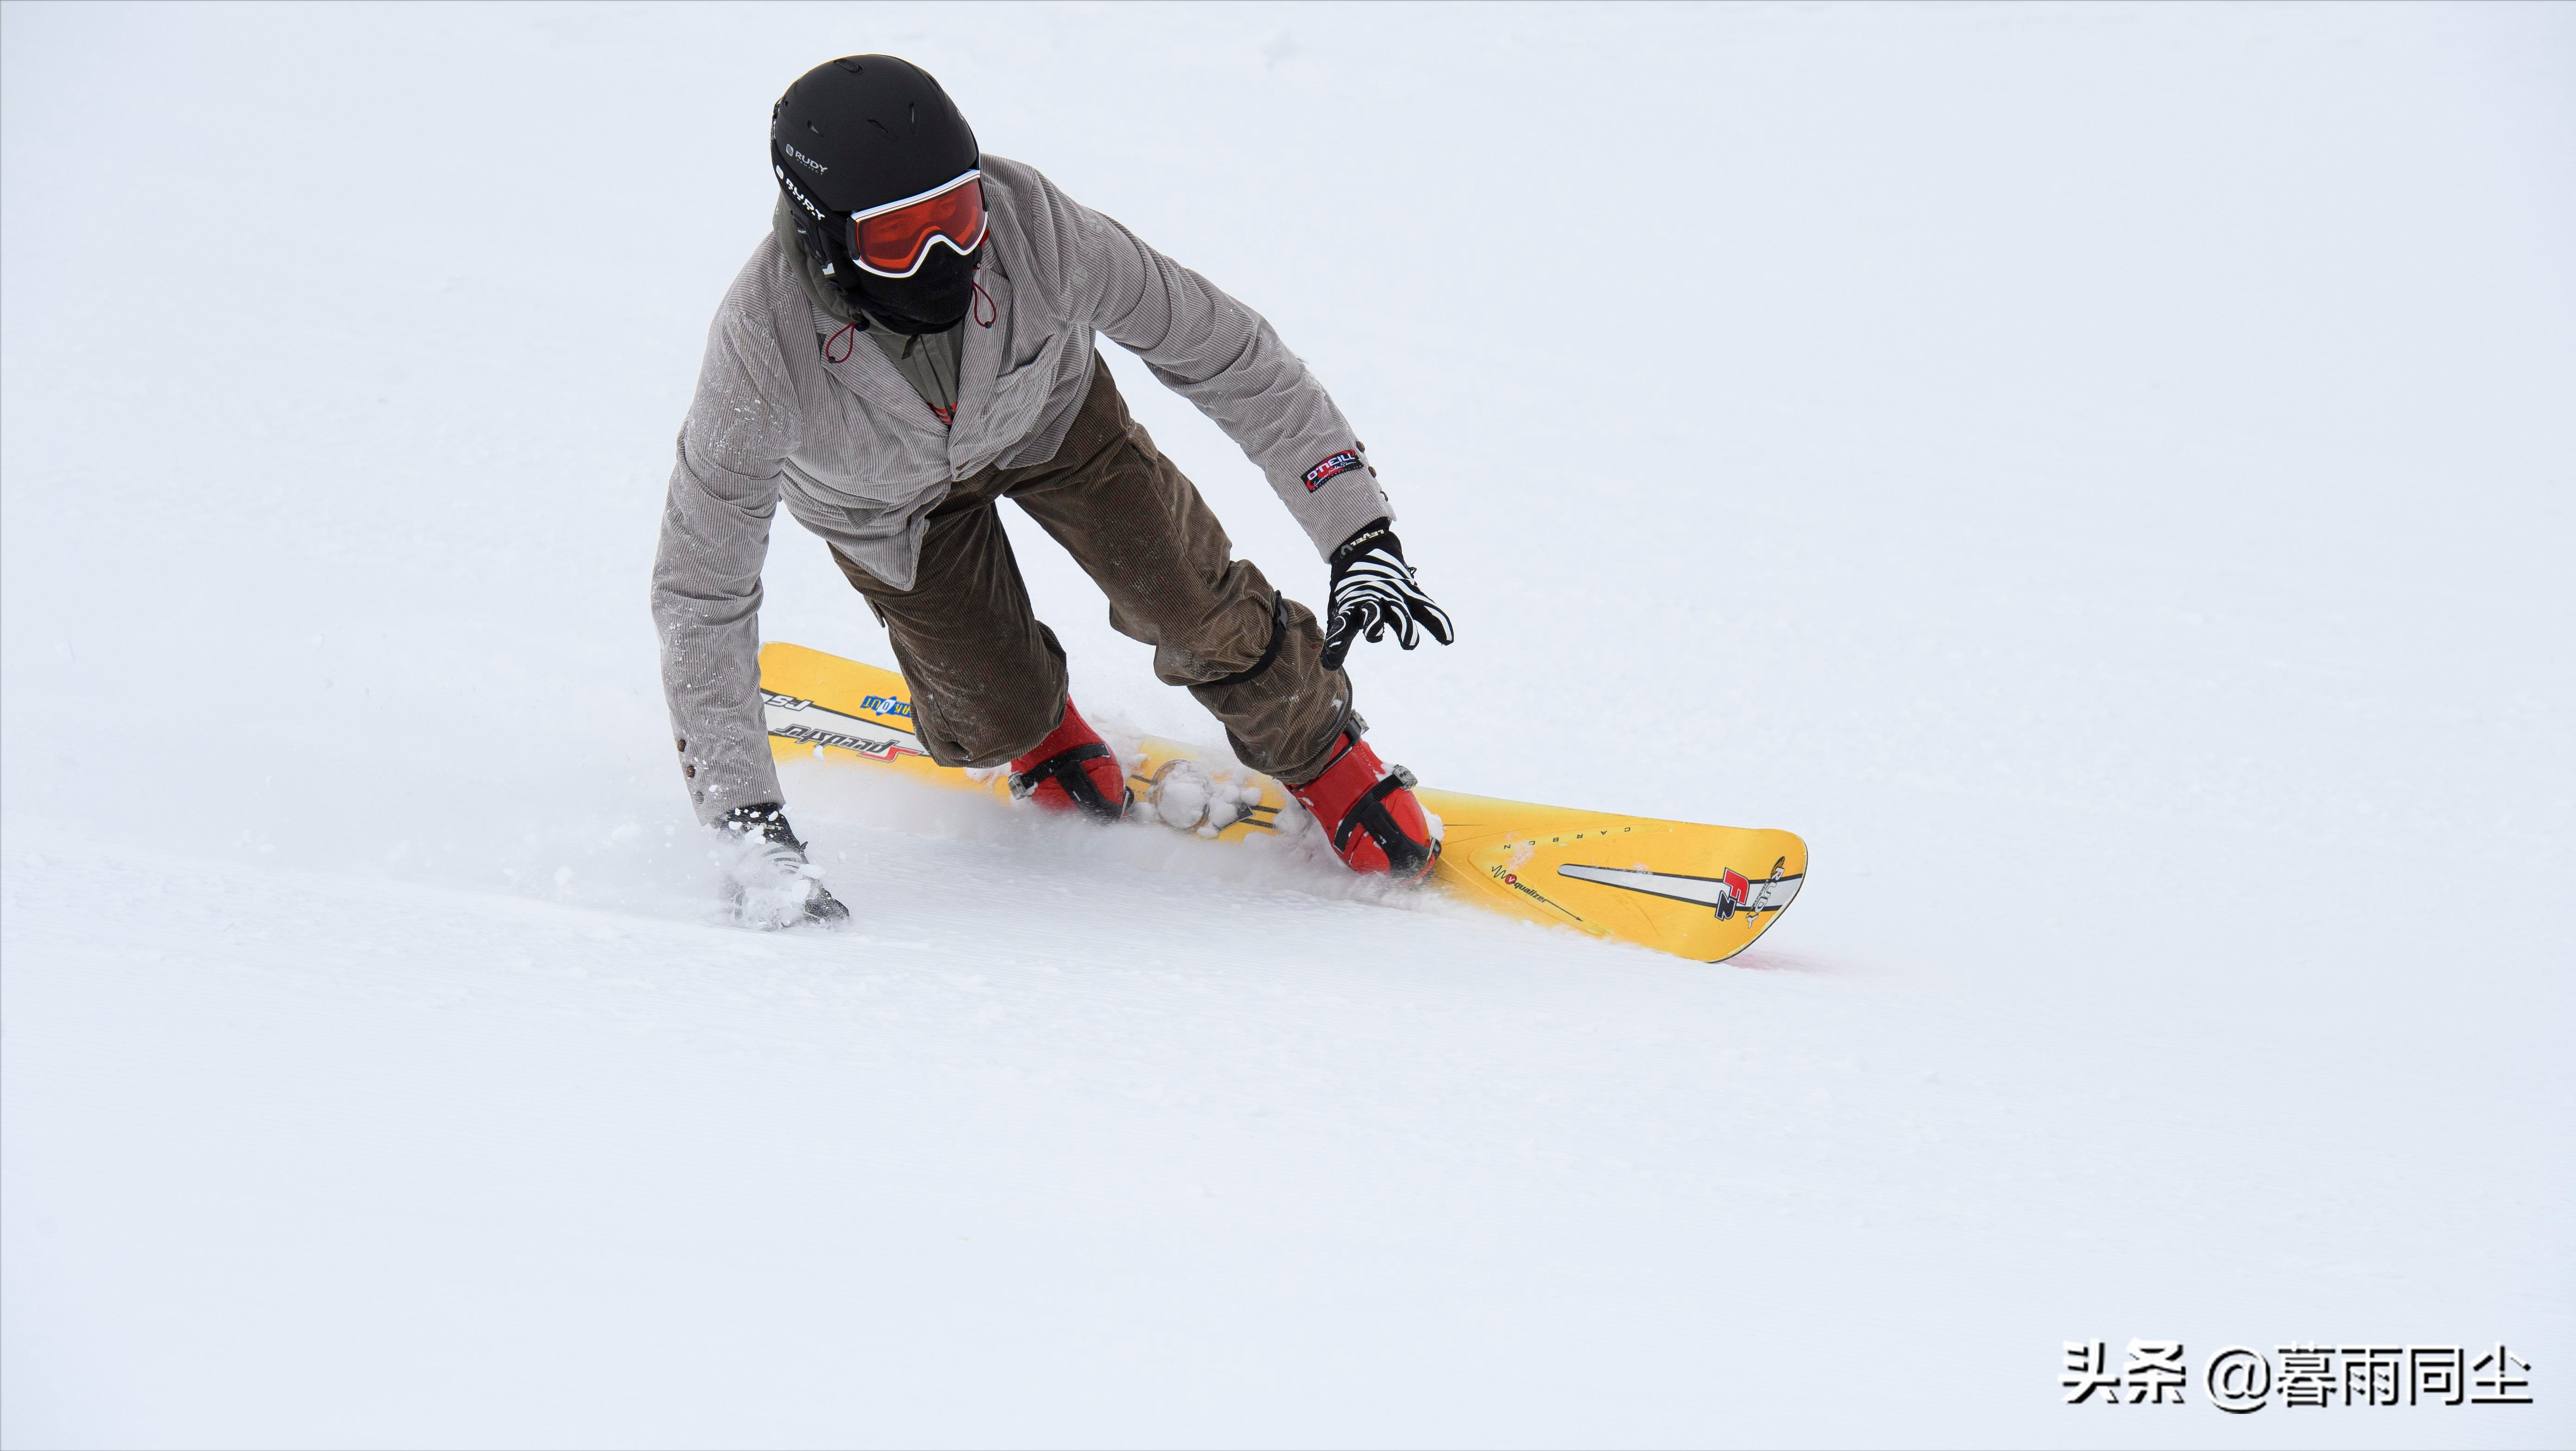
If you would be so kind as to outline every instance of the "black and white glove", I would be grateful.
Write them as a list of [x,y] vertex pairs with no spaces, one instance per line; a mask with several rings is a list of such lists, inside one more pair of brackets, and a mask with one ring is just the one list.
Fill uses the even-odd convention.
[[1411,651],[1420,643],[1417,626],[1443,645],[1453,643],[1454,631],[1449,615],[1422,590],[1387,519],[1381,518],[1363,527],[1334,551],[1327,612],[1329,623],[1321,664],[1328,671],[1339,668],[1352,645],[1361,637],[1376,643],[1392,627],[1402,648]]
[[779,802],[734,807],[719,822],[719,857],[734,918],[743,925],[770,930],[808,922],[832,926],[846,920],[849,912],[822,886],[820,869],[807,861],[803,844],[794,837]]

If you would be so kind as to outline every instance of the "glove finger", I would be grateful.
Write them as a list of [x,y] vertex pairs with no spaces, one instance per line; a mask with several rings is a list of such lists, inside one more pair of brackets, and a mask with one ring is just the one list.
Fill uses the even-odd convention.
[[1328,672],[1338,670],[1352,645],[1357,622],[1349,612],[1335,614],[1320,660],[1322,668]]
[[1417,596],[1413,602],[1412,615],[1434,639],[1444,646],[1454,643],[1454,625],[1446,611],[1426,596]]
[[1403,650],[1412,651],[1419,645],[1419,634],[1412,614],[1409,610],[1397,609],[1389,612],[1391,622],[1396,628],[1398,643]]

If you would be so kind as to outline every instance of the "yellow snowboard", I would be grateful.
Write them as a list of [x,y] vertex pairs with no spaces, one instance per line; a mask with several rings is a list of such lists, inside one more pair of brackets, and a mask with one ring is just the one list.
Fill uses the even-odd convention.
[[[1752,944],[1796,897],[1806,870],[1806,844],[1787,831],[1713,826],[1534,805],[1421,788],[1415,794],[1444,827],[1440,855],[1432,880],[1436,888],[1490,910],[1710,962],[1725,960]],[[868,761],[935,784],[1009,795],[1006,775],[983,780],[932,761],[914,738],[907,686],[894,672],[784,642],[766,645],[760,655],[767,724],[775,757]],[[1271,831],[1289,799],[1276,781],[1228,763],[1214,766],[1194,747],[1147,736],[1142,764],[1131,775],[1136,819],[1228,842]]]

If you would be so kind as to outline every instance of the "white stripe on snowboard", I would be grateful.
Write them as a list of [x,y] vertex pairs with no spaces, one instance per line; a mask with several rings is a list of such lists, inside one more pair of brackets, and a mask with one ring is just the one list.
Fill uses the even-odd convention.
[[[1577,865],[1560,865],[1557,874],[1579,880],[1714,907],[1733,896],[1723,878],[1704,878],[1630,869],[1615,869]],[[1750,882],[1749,900],[1735,904],[1738,911],[1766,912],[1783,910],[1796,896],[1803,876],[1795,875]]]

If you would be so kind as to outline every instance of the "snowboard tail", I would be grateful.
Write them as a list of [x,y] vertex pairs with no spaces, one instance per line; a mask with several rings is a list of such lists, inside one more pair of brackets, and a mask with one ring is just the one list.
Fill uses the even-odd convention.
[[[1415,794],[1443,826],[1442,846],[1431,881],[1436,888],[1488,910],[1710,962],[1722,961],[1749,947],[1796,898],[1806,871],[1806,844],[1789,831],[1715,826],[1578,810],[1418,788]],[[973,774],[933,762],[915,737],[908,689],[899,673],[779,641],[759,653],[766,720],[774,757],[868,762],[930,783],[1009,797],[1006,773]],[[1226,842],[1273,832],[1290,799],[1277,781],[1179,743],[1148,736],[1129,781],[1136,795],[1130,817]]]

